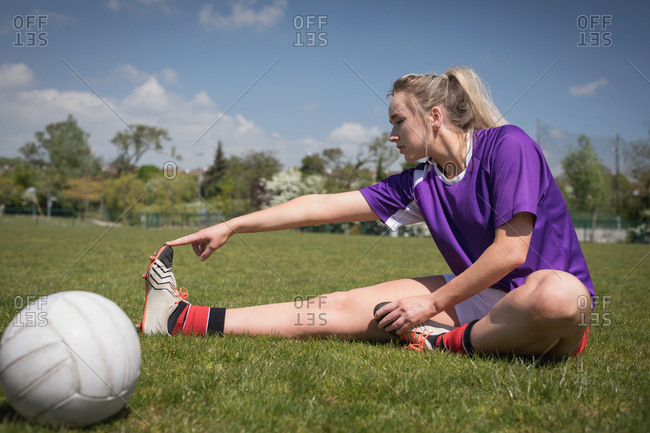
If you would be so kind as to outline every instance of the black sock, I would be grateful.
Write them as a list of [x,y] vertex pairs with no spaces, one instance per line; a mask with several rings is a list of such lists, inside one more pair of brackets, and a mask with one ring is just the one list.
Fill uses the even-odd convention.
[[463,334],[462,341],[462,343],[464,347],[467,354],[471,354],[475,352],[471,342],[470,333],[472,328],[478,321],[479,320],[476,320],[469,322]]
[[225,316],[226,312],[226,308],[211,307],[210,310],[207,326],[207,334],[215,334],[223,335],[224,331]]

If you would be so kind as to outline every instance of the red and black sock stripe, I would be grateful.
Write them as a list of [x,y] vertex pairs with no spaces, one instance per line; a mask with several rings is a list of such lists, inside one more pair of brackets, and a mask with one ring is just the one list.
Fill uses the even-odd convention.
[[181,301],[168,320],[168,330],[171,335],[181,333],[185,335],[196,335],[217,334],[222,335],[224,331],[226,308],[221,308],[192,305],[184,301]]
[[474,349],[472,345],[470,336],[471,330],[474,325],[479,320],[474,320],[450,331],[436,336],[429,337],[429,342],[434,346],[441,349],[445,349],[453,353],[471,354],[474,353]]

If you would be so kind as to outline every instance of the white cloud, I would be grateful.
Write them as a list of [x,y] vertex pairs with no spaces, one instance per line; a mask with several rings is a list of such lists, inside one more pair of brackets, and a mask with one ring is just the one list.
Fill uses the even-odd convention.
[[359,123],[345,122],[331,132],[327,138],[320,147],[321,149],[330,148],[340,148],[347,157],[353,158],[357,156],[362,145],[369,143],[382,134],[382,130],[378,126],[365,127]]
[[367,128],[358,123],[345,122],[339,127],[332,131],[330,135],[331,138],[345,143],[356,143],[361,144],[370,140],[380,135],[382,131],[376,126],[369,128]]
[[117,68],[115,68],[110,74],[115,76],[119,79],[125,79],[132,82],[144,82],[149,76],[148,74],[140,70],[134,66],[130,64],[119,64]]
[[130,110],[146,113],[153,111],[163,111],[172,108],[169,103],[172,103],[173,95],[168,94],[155,77],[149,77],[146,82],[134,89],[132,93],[123,100],[122,106]]
[[176,71],[169,68],[165,68],[158,72],[153,73],[145,72],[130,64],[120,64],[111,70],[105,80],[110,81],[127,81],[133,83],[139,84],[147,82],[150,78],[155,77],[160,82],[165,85],[179,84],[180,80]]
[[[116,149],[110,142],[117,132],[125,130],[127,126],[121,119],[130,124],[143,124],[167,129],[172,140],[163,145],[169,151],[172,145],[183,158],[179,163],[181,170],[207,166],[213,161],[218,139],[222,141],[227,155],[241,155],[248,151],[271,151],[286,167],[299,165],[303,156],[309,153],[318,153],[326,148],[339,147],[350,157],[354,157],[362,144],[368,143],[382,132],[378,127],[349,122],[341,124],[323,137],[302,137],[287,139],[277,132],[264,129],[255,120],[237,112],[237,106],[226,116],[206,91],[200,91],[189,97],[169,90],[157,74],[148,76],[135,68],[121,65],[116,69],[143,81],[130,81],[133,87],[127,95],[117,98],[107,94],[101,94],[107,104],[89,90],[73,91],[50,88],[17,87],[21,82],[14,84],[14,91],[2,93],[0,100],[0,130],[3,134],[0,156],[18,156],[18,149],[33,138],[36,131],[43,131],[47,124],[64,121],[69,113],[76,118],[80,127],[90,134],[89,142],[95,153],[108,163],[116,157]],[[15,76],[17,70],[30,78],[21,85],[35,82],[34,74],[25,65],[4,65],[0,69],[0,78]],[[139,163],[161,165],[172,159],[170,155],[148,152]]]
[[608,84],[607,78],[601,78],[601,79],[594,81],[588,83],[583,85],[575,85],[569,88],[569,93],[573,96],[581,96],[590,95],[588,96],[594,95],[597,89]]
[[318,147],[320,144],[320,142],[310,137],[309,137],[298,140],[298,143],[304,146],[313,147]]
[[44,23],[44,30],[47,31],[47,27],[61,27],[73,25],[78,23],[78,20],[72,16],[57,12],[38,9],[34,12],[37,15],[46,17],[46,21]]
[[119,11],[122,7],[122,4],[117,0],[110,0],[106,3],[106,7],[110,9],[111,11],[115,12]]
[[163,83],[166,84],[176,84],[179,82],[179,78],[177,73],[173,70],[167,68],[162,70],[161,74]]
[[[90,134],[89,142],[96,155],[103,157],[105,162],[110,162],[116,155],[116,149],[110,142],[116,133],[128,128],[122,120],[130,124],[144,124],[167,129],[172,141],[164,144],[167,150],[174,146],[184,159],[179,163],[182,168],[201,167],[212,160],[218,140],[222,140],[226,154],[241,154],[247,150],[273,151],[280,160],[286,163],[293,164],[299,161],[300,144],[285,139],[275,132],[262,129],[252,120],[241,114],[224,115],[206,92],[199,92],[189,98],[169,90],[154,76],[149,76],[142,82],[136,84],[129,94],[122,98],[113,98],[108,95],[102,95],[107,104],[90,91],[68,91],[51,88],[41,89],[22,88],[12,92],[4,92],[0,102],[0,130],[4,131],[0,156],[17,156],[19,147],[32,140],[35,132],[44,130],[47,124],[64,121],[69,113],[76,118],[80,127]],[[15,70],[32,77],[22,84],[34,81],[32,72],[23,65],[5,65],[0,76],[7,78],[17,75]],[[143,158],[140,163],[161,165],[170,160],[170,155],[149,152]],[[140,77],[141,73],[135,69],[122,67],[117,69],[133,72],[132,77]],[[2,83],[13,82],[15,87],[21,83],[13,79]]]
[[209,29],[224,30],[238,29],[244,27],[252,27],[258,31],[262,31],[268,27],[271,27],[283,17],[287,4],[287,0],[275,0],[273,4],[264,6],[257,11],[252,8],[256,1],[244,0],[240,0],[231,4],[231,15],[225,16],[218,12],[213,11],[213,5],[209,4],[203,6],[199,13],[198,20],[204,27]]
[[566,134],[561,130],[556,128],[552,128],[548,130],[548,132],[549,136],[554,139],[559,140],[564,139],[566,138]]
[[118,12],[122,10],[126,10],[130,12],[138,10],[149,10],[153,8],[158,9],[165,14],[173,14],[176,10],[169,0],[108,0],[104,5],[113,12]]
[[306,104],[302,107],[303,112],[304,111],[311,111],[318,110],[320,107],[318,103],[314,102],[310,102]]
[[24,89],[33,86],[35,82],[33,71],[26,65],[22,63],[18,64],[11,64],[3,63],[0,67],[0,89],[15,90]]
[[204,92],[200,92],[195,95],[194,101],[197,105],[198,106],[202,107],[209,108],[213,103],[209,96]]

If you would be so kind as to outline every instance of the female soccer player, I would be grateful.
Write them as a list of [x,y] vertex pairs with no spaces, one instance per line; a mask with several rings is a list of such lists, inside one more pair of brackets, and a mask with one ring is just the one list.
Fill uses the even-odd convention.
[[[442,74],[410,74],[397,79],[390,93],[389,119],[393,127],[389,137],[408,163],[426,158],[425,162],[358,191],[298,197],[286,203],[224,222],[167,243],[152,258],[146,275],[147,295],[141,328],[143,334],[157,333],[278,335],[290,338],[337,335],[357,339],[388,340],[397,334],[414,349],[443,349],[460,353],[511,353],[523,355],[569,356],[583,352],[589,334],[584,319],[591,312],[594,289],[567,207],[538,145],[520,129],[505,123],[478,75],[471,68],[455,67]],[[403,279],[323,296],[311,303],[304,302],[301,309],[325,313],[327,320],[310,326],[294,326],[297,306],[291,302],[231,309],[200,307],[186,303],[187,291],[178,291],[171,267],[174,246],[191,244],[196,255],[205,261],[234,234],[259,232],[338,222],[366,221],[381,219],[392,231],[404,224],[424,221],[453,274]],[[412,257],[394,260],[417,260],[417,250]]]

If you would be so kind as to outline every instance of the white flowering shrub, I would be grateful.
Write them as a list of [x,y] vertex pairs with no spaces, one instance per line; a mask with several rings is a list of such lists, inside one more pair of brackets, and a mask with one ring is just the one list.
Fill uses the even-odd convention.
[[269,180],[263,178],[262,182],[266,193],[269,207],[280,204],[302,195],[311,194],[322,194],[327,192],[325,185],[326,181],[325,176],[315,174],[304,177],[297,167],[292,167],[287,170],[276,174]]

